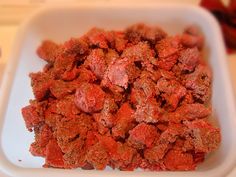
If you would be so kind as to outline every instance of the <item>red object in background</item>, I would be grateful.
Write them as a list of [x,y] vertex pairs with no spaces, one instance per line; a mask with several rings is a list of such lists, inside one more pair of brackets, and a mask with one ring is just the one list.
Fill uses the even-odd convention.
[[231,53],[236,52],[236,0],[230,0],[230,1],[227,7],[219,0],[201,0],[200,5],[205,8],[209,10],[217,19],[219,22],[221,26],[222,31],[224,36],[224,38],[227,48],[228,53]]

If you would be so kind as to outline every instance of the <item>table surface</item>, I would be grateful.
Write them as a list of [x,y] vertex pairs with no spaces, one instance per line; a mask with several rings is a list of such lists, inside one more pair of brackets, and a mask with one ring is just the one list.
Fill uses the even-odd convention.
[[[61,1],[62,2],[64,0],[44,0],[46,1],[40,0],[34,0],[37,2],[36,3],[32,5],[31,3],[29,6],[29,2],[35,2],[32,0],[23,0],[19,1],[17,5],[12,2],[15,0],[3,0],[1,1],[0,2],[0,12],[1,10],[0,17],[0,83],[1,85],[1,81],[4,70],[4,68],[8,60],[8,55],[10,54],[10,50],[12,46],[13,41],[21,21],[30,13],[36,9],[40,6],[45,5],[41,2],[48,3],[52,3],[57,1]],[[232,55],[228,55],[228,62],[229,70],[233,87],[234,89],[235,97],[236,95],[236,54]],[[197,5],[199,2],[199,0],[165,0],[165,4],[167,2],[173,2],[195,4]],[[236,169],[232,171],[232,173],[227,177],[232,177],[236,176]],[[16,11],[20,12],[15,16],[10,13]],[[78,0],[69,0],[68,2],[72,3],[78,2]],[[7,177],[7,176],[0,172],[0,177]],[[146,0],[146,2],[149,1],[155,1],[161,2],[161,0]],[[100,0],[102,2],[109,2],[112,0]],[[224,2],[225,4],[229,1],[225,0]],[[142,0],[138,0],[138,1],[143,2]],[[91,1],[89,2],[93,2],[93,0],[89,0]],[[98,0],[94,0],[95,1],[100,1]]]

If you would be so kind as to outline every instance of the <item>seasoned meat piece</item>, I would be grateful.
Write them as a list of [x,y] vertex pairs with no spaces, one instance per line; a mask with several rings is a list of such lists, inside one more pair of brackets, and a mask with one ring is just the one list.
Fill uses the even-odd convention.
[[166,116],[165,120],[169,120],[171,122],[181,122],[183,120],[192,120],[204,118],[210,115],[211,111],[210,109],[205,107],[203,104],[195,103],[193,104],[186,104],[181,106],[177,108],[175,112],[172,112],[166,115],[167,117]]
[[128,143],[135,148],[140,149],[144,149],[146,147],[151,147],[155,139],[158,135],[157,130],[155,126],[144,123],[141,123],[139,124],[131,130],[129,131],[129,135],[130,135],[128,139]]
[[106,38],[109,42],[111,46],[111,48],[116,49],[118,52],[122,52],[126,47],[128,41],[125,39],[125,35],[124,32],[120,31],[111,31],[106,33]]
[[76,115],[80,114],[81,111],[76,107],[78,106],[76,106],[74,101],[75,97],[74,95],[70,95],[70,96],[65,97],[61,99],[55,103],[55,109],[51,111],[53,112],[69,118],[73,118]]
[[156,44],[155,49],[156,47],[156,52],[158,53],[158,57],[161,58],[165,58],[177,53],[181,47],[180,40],[179,36],[175,36],[173,37],[168,37],[161,40]]
[[173,143],[177,140],[178,136],[183,136],[185,128],[180,124],[170,124],[161,134],[156,141],[155,143],[154,141],[154,146],[150,148],[147,148],[144,152],[144,157],[151,163],[153,163],[160,162],[168,151],[168,150],[172,148],[172,143]]
[[194,162],[193,157],[191,153],[182,152],[181,150],[170,150],[166,155],[164,159],[164,163],[168,171],[169,170],[176,170],[181,171],[194,170],[196,166],[196,164]]
[[187,90],[187,92],[182,101],[180,105],[191,104],[195,103],[194,102],[194,99],[192,95],[192,91],[191,90]]
[[46,40],[42,42],[40,47],[37,50],[37,52],[38,56],[48,62],[52,63],[54,62],[56,58],[58,53],[59,47],[57,44],[52,41],[48,40]]
[[58,143],[63,152],[67,152],[69,147],[68,148],[68,143],[73,141],[77,139],[78,138],[85,138],[88,131],[93,129],[93,120],[91,116],[85,114],[81,114],[81,115],[75,117],[75,118],[68,120],[62,120],[58,122],[57,121],[57,125],[55,134],[57,138]]
[[166,36],[166,34],[161,28],[157,27],[148,26],[142,23],[138,23],[138,24],[133,25],[127,28],[125,32],[127,38],[132,42],[136,43],[142,40],[146,40],[149,41],[153,44],[154,44],[158,41]]
[[209,101],[211,94],[211,84],[212,76],[210,71],[208,67],[203,65],[198,65],[193,73],[185,75],[185,84],[186,88],[192,90],[192,94],[194,98],[198,101],[205,103],[205,102]]
[[86,41],[81,38],[71,38],[71,39],[65,42],[63,46],[64,53],[72,55],[82,55],[88,52],[89,50],[88,43],[87,45]]
[[165,155],[167,151],[171,148],[171,145],[167,143],[163,143],[158,145],[157,145],[153,147],[145,149],[144,154],[145,159],[147,159],[150,163],[155,164],[161,161]]
[[203,36],[199,35],[199,37],[197,34],[197,36],[185,33],[181,36],[181,44],[182,42],[183,46],[193,48],[193,47],[197,47],[198,49],[202,49],[204,43],[204,39]]
[[79,73],[77,80],[76,78],[76,82],[80,83],[85,82],[89,82],[87,83],[91,82],[91,83],[95,81],[97,79],[94,73],[87,69],[83,67],[80,67],[78,70],[78,75]]
[[192,138],[192,142],[195,148],[195,151],[198,152],[211,152],[217,149],[218,146],[219,148],[219,144],[221,140],[220,130],[209,123],[203,120],[195,120],[191,122],[189,121],[185,121],[184,123],[189,129],[190,135]]
[[53,67],[54,67],[53,72],[57,79],[59,79],[65,77],[64,74],[65,72],[72,71],[75,65],[76,59],[75,55],[66,55],[62,54],[58,56],[55,61]]
[[175,80],[176,78],[175,74],[171,71],[167,71],[167,70],[160,69],[159,72],[160,70],[160,75],[164,78],[170,80]]
[[126,58],[122,58],[111,62],[111,63],[108,68],[106,75],[102,83],[104,85],[108,86],[110,81],[113,84],[124,88],[127,89],[128,85],[128,83],[133,81],[134,79],[138,77],[139,73],[139,71],[136,67],[132,61],[130,61]]
[[66,71],[61,75],[61,79],[65,81],[71,81],[77,78],[79,74],[79,68],[78,70],[77,66],[74,66],[71,70],[67,71]]
[[45,112],[45,123],[49,126],[54,130],[55,130],[56,126],[56,122],[61,120],[63,117],[63,116],[52,112],[52,109],[54,109],[49,107]]
[[102,79],[104,75],[106,68],[105,55],[102,49],[93,49],[90,54],[89,54],[87,58],[86,63],[94,74],[95,74],[97,78]]
[[63,154],[55,139],[51,139],[53,140],[50,140],[46,147],[46,154],[45,163],[44,167],[49,167],[64,168]]
[[88,83],[84,83],[78,88],[77,88],[75,96],[75,103],[79,109],[80,109],[85,112],[89,113],[98,111],[102,109],[104,104],[105,97],[105,93],[104,92],[98,85]]
[[30,73],[30,75],[29,75],[31,79],[31,84],[35,98],[39,101],[43,100],[47,95],[49,93],[49,89],[51,85],[52,81],[49,76],[46,73],[40,72],[36,73]]
[[143,77],[139,79],[138,79],[133,83],[133,87],[136,89],[141,89],[144,93],[147,99],[148,98],[155,96],[156,91],[155,86],[156,85],[155,82],[148,78]]
[[119,142],[117,144],[116,151],[112,154],[111,155],[111,161],[113,168],[118,168],[122,170],[133,170],[138,167],[139,163],[137,160],[135,164],[134,165],[134,161],[136,157],[134,157],[138,155],[136,149],[135,149],[131,147],[126,144],[123,144]]
[[67,144],[67,149],[64,155],[63,156],[64,161],[65,165],[65,168],[73,169],[74,168],[82,167],[86,166],[86,155],[87,151],[84,147],[85,141],[80,137],[75,140]]
[[155,51],[152,49],[151,49],[149,44],[145,42],[139,42],[138,44],[134,45],[131,46],[126,48],[123,52],[121,56],[123,58],[128,58],[128,60],[135,61],[144,61],[142,62],[153,59],[155,55]]
[[32,155],[37,156],[45,157],[46,155],[46,147],[49,142],[53,137],[53,135],[52,131],[49,127],[49,126],[45,124],[40,127],[38,128],[40,129],[35,129],[35,142],[32,143],[30,147],[30,151]]
[[111,64],[108,68],[108,72],[107,76],[111,83],[116,85],[119,86],[126,88],[128,87],[128,76],[126,68],[129,64],[129,62],[125,57],[124,59],[116,60],[116,61],[111,63]]
[[34,106],[30,105],[27,106],[23,108],[22,109],[22,113],[26,126],[29,131],[33,131],[32,130],[33,127],[39,125],[42,121],[43,123],[43,117],[40,116],[36,110],[36,108]]
[[155,96],[156,94],[155,82],[150,78],[147,76],[142,75],[141,78],[137,79],[133,84],[133,88],[131,90],[131,94],[130,99],[131,97],[131,102],[136,105],[137,104],[142,105],[148,99]]
[[95,169],[100,170],[104,170],[106,166],[107,166],[109,161],[109,157],[106,151],[100,143],[96,143],[98,144],[93,145],[89,150],[86,156],[86,159]]
[[67,82],[60,80],[53,80],[51,83],[50,87],[50,91],[54,97],[55,96],[58,99],[60,99],[70,94],[74,93],[76,89],[76,85],[72,82]]
[[156,65],[160,68],[166,70],[171,70],[171,68],[175,65],[177,61],[179,56],[176,54],[172,54],[174,55],[171,55],[167,57],[163,58],[159,58],[159,59],[160,60],[156,61]]
[[118,108],[117,104],[116,104],[114,99],[110,97],[107,97],[104,102],[103,111],[102,109],[101,113],[97,113],[93,114],[94,119],[100,124],[101,124],[106,127],[111,128],[114,124],[115,120],[115,116],[113,114]]
[[140,78],[143,79],[150,79],[155,82],[157,82],[161,77],[161,72],[159,70],[153,69],[153,67],[151,68],[146,69],[148,70],[143,70],[140,75]]
[[34,101],[30,101],[30,105],[27,106],[23,108],[22,109],[21,111],[25,122],[26,128],[30,131],[34,130],[32,129],[39,126],[44,122],[44,112],[46,108],[47,104],[47,102],[46,101],[40,102]]
[[182,36],[182,40],[181,40],[183,45],[187,47],[191,47],[190,48],[197,46],[196,47],[201,50],[204,44],[204,38],[200,30],[197,26],[192,25],[192,26],[187,27],[184,31],[184,34]]
[[133,110],[128,103],[124,103],[120,108],[117,113],[116,116],[115,126],[112,129],[112,133],[113,137],[117,138],[122,137],[120,138],[125,138],[126,133],[128,133],[128,131],[134,127],[133,121],[134,121],[133,115],[134,111]]
[[136,106],[137,109],[136,110],[134,114],[134,117],[137,122],[155,123],[157,123],[162,117],[162,110],[154,98],[151,98],[146,100],[141,104]]
[[144,94],[143,90],[139,89],[136,89],[132,88],[131,91],[130,100],[132,104],[137,105],[141,105],[146,101],[145,92]]
[[179,62],[178,64],[181,70],[184,71],[190,71],[190,72],[194,70],[197,65],[198,65],[200,56],[199,50],[195,47],[196,48],[189,48],[184,50],[180,52]]
[[106,38],[106,33],[103,29],[97,28],[92,28],[91,30],[87,32],[87,34],[83,37],[86,38],[88,41],[90,46],[98,46],[100,48],[108,48],[108,46],[107,42],[108,42]]
[[113,62],[119,58],[119,54],[114,50],[110,49],[108,49],[108,51],[105,56],[105,60],[107,65],[109,65]]
[[178,82],[174,80],[169,80],[171,81],[164,79],[160,79],[157,83],[157,85],[156,86],[161,95],[160,96],[166,101],[167,107],[170,109],[168,110],[174,111],[177,107],[182,97],[183,98],[185,96],[186,92],[186,88],[183,86]]

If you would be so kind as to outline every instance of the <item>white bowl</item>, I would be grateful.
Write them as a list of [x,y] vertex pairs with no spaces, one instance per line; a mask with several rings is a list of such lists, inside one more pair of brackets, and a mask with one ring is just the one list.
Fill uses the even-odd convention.
[[[219,26],[214,18],[206,11],[198,7],[182,5],[166,5],[151,4],[147,5],[107,5],[54,7],[42,9],[30,17],[21,27],[13,49],[5,75],[1,90],[0,101],[0,128],[1,132],[0,163],[1,170],[12,176],[36,177],[37,176],[85,176],[90,177],[117,176],[133,176],[137,177],[146,176],[175,176],[179,177],[190,176],[226,176],[235,165],[236,155],[235,151],[236,143],[236,114],[231,85],[229,79],[228,69],[226,63],[226,55],[222,37]],[[206,46],[209,63],[213,70],[214,79],[213,84],[213,103],[214,113],[218,120],[222,133],[222,142],[219,150],[209,155],[205,161],[196,171],[186,172],[145,172],[141,171],[129,172],[121,172],[117,170],[89,171],[77,169],[76,170],[46,169],[41,167],[44,161],[42,158],[33,157],[28,151],[30,143],[34,140],[33,133],[28,132],[25,127],[21,112],[21,108],[28,104],[29,99],[33,98],[28,73],[40,70],[45,63],[36,56],[36,49],[43,39],[50,39],[60,43],[72,37],[79,36],[83,34],[92,27],[96,26],[108,29],[122,29],[136,22],[144,22],[148,24],[159,25],[170,34],[180,33],[187,26],[191,24],[196,24],[201,28],[205,36]]]

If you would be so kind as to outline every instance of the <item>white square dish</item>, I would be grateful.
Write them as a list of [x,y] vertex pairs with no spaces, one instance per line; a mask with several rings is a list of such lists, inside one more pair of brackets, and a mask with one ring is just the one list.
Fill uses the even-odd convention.
[[[0,168],[6,173],[12,176],[32,177],[41,176],[54,176],[58,177],[69,176],[85,176],[90,177],[101,176],[133,176],[137,177],[146,176],[175,176],[179,177],[190,176],[226,176],[235,165],[236,159],[236,154],[234,149],[236,146],[236,114],[234,100],[227,67],[225,50],[222,37],[219,26],[216,21],[209,13],[202,9],[194,6],[184,5],[170,5],[151,4],[147,5],[107,5],[51,7],[40,10],[29,18],[21,27],[7,67],[1,89],[0,112],[1,147],[0,148]],[[42,158],[33,157],[28,150],[30,143],[34,140],[33,133],[27,132],[21,113],[21,108],[28,104],[28,100],[33,98],[32,90],[30,84],[29,73],[41,70],[45,63],[36,56],[36,49],[43,39],[50,39],[56,42],[62,42],[72,37],[79,36],[83,34],[91,28],[95,26],[107,29],[123,29],[128,26],[138,22],[142,22],[154,25],[158,25],[171,34],[180,33],[187,25],[196,24],[201,28],[205,36],[208,61],[213,71],[213,109],[222,132],[222,142],[219,150],[209,155],[204,162],[196,171],[186,172],[145,172],[141,171],[129,172],[124,172],[107,170],[103,171],[69,170],[42,168],[43,162]]]

